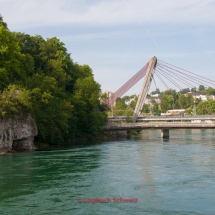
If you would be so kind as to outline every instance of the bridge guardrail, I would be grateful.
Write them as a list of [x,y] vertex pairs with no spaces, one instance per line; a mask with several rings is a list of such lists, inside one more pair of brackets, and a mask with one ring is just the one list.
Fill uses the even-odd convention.
[[155,122],[145,123],[132,123],[116,124],[108,124],[101,127],[104,128],[109,128],[126,127],[137,127],[145,125],[145,126],[149,125],[147,126],[153,126],[157,125],[158,127],[162,125],[187,125],[189,124],[194,126],[196,125],[200,125],[201,123],[201,125],[205,124],[206,125],[215,124],[215,122],[209,122],[211,123],[207,122],[185,122],[181,121],[183,122],[165,122],[159,123]]

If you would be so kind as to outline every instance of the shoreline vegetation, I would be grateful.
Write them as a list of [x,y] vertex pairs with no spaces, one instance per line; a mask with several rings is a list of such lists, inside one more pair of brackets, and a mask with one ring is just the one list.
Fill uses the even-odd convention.
[[10,151],[0,152],[0,156],[3,155],[7,154],[11,154],[29,152],[45,150],[50,150],[54,149],[59,146],[60,147],[68,147],[73,145],[77,145],[76,146],[90,141],[91,142],[95,142],[95,143],[103,141],[107,141],[107,142],[115,140],[120,140],[126,138],[130,136],[135,136],[139,134],[141,132],[136,132],[135,130],[133,134],[132,130],[131,132],[124,134],[126,133],[120,134],[122,133],[114,133],[106,132],[102,134],[98,135],[94,138],[93,139],[85,138],[76,138],[69,142],[62,143],[58,145],[42,143],[43,142],[36,142],[35,144],[36,148],[33,150],[18,150],[20,151],[12,150]]
[[107,120],[106,105],[100,105],[101,86],[94,80],[93,71],[88,65],[81,65],[73,61],[64,44],[56,37],[44,39],[40,35],[32,36],[24,33],[16,32],[12,32],[8,29],[7,24],[0,14],[0,39],[1,43],[0,50],[0,118],[6,119],[15,115],[23,115],[23,117],[29,114],[35,119],[38,130],[38,134],[35,138],[35,145],[45,144],[52,145],[59,145],[79,138],[88,139],[92,139],[100,134],[100,128]]

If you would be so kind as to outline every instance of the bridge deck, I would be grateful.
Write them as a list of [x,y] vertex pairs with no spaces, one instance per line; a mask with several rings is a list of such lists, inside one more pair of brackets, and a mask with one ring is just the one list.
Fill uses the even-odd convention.
[[[199,116],[183,116],[185,117],[177,116],[165,116],[167,117],[159,116],[139,116],[137,119],[137,121],[169,121],[169,120],[174,121],[184,121],[201,120],[215,120],[215,116],[213,115],[203,115]],[[129,119],[132,119],[132,117],[121,116],[117,116],[115,117],[108,117],[109,120],[114,121],[125,121]]]
[[215,129],[215,123],[199,123],[181,122],[164,122],[162,123],[128,123],[122,124],[106,125],[102,127],[102,130],[107,131],[128,130],[135,130],[154,129],[195,129]]

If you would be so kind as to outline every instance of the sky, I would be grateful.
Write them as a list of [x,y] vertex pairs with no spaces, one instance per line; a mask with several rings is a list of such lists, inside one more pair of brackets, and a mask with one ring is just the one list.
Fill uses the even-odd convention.
[[[166,0],[75,0],[0,0],[0,12],[11,31],[21,32],[32,35],[40,35],[45,38],[57,37],[64,43],[74,62],[81,64],[87,64],[92,68],[95,79],[101,86],[102,90],[106,90],[114,92],[137,72],[154,56],[161,60],[203,76],[215,80],[215,0],[177,0],[179,1]],[[143,80],[140,80],[137,84],[128,91],[125,95],[139,94]],[[166,90],[164,85],[155,79],[158,88],[162,90]],[[155,86],[152,82],[150,91],[155,90]],[[178,89],[172,85],[172,88]]]

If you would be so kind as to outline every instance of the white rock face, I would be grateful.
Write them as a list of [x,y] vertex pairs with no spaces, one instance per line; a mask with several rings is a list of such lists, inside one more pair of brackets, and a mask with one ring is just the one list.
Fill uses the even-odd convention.
[[12,117],[8,119],[0,119],[0,152],[6,152],[14,150],[17,151],[28,150],[32,150],[36,149],[33,142],[34,138],[38,133],[37,127],[35,122],[33,118],[31,116],[25,117],[17,116]]

